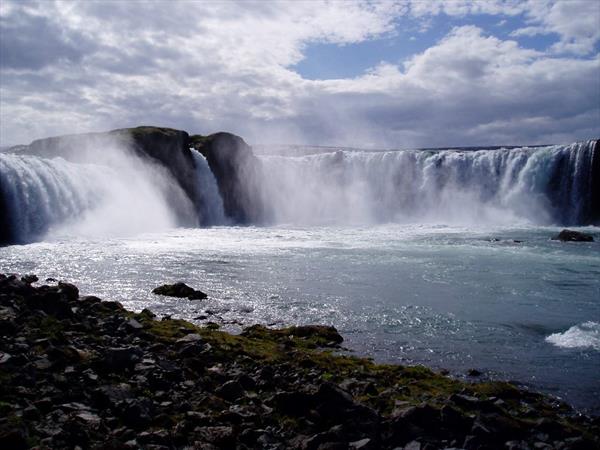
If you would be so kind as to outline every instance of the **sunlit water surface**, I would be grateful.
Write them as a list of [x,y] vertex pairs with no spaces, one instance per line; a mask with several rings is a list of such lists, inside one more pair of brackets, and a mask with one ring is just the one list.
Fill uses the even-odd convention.
[[[369,355],[379,361],[424,364],[437,368],[447,368],[459,376],[474,367],[484,372],[487,377],[513,380],[560,397],[583,410],[600,413],[600,228],[583,228],[597,237],[595,243],[560,243],[548,239],[560,229],[547,227],[480,229],[422,225],[387,225],[364,228],[351,227],[308,227],[177,229],[164,233],[117,239],[87,240],[56,238],[41,243],[0,248],[0,270],[4,272],[33,273],[77,283],[82,293],[119,301],[134,311],[149,308],[159,315],[170,315],[200,323],[210,320],[222,323],[230,330],[256,323],[280,326],[292,324],[320,323],[336,325],[345,338],[345,346],[361,355]],[[190,301],[152,295],[151,290],[159,284],[180,281],[209,293],[208,301]]]

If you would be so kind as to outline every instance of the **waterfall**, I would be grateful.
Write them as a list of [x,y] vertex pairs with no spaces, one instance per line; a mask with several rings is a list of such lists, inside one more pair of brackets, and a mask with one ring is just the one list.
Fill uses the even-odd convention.
[[[476,150],[408,150],[375,152],[351,150],[337,150],[306,156],[260,155],[262,176],[256,176],[257,185],[267,207],[263,219],[276,223],[307,224],[373,224],[391,222],[419,222],[514,225],[519,223],[573,225],[597,223],[600,219],[600,159],[596,140],[563,146],[531,147]],[[177,226],[224,225],[232,222],[226,216],[219,187],[206,159],[196,151],[192,151],[195,172],[194,204],[167,169],[147,158],[140,158],[123,150],[102,148],[95,163],[73,162],[60,158],[48,159],[30,155],[0,153],[0,243],[29,242],[51,235],[74,235],[111,236],[161,230]]]
[[216,179],[209,166],[205,157],[197,151],[190,149],[193,156],[196,168],[197,190],[197,195],[201,202],[198,213],[200,221],[203,225],[222,225],[227,224],[227,220],[225,216],[223,202],[222,198],[220,194]]
[[598,170],[593,168],[595,140],[563,146],[530,147],[488,150],[413,150],[374,152],[342,150],[307,156],[286,156],[262,155],[267,194],[275,222],[312,224],[343,223],[369,224],[387,222],[414,222],[512,224],[520,223],[572,225],[582,223],[598,216],[597,203],[594,199],[593,175],[598,176]]
[[0,206],[3,219],[0,224],[0,241],[24,243],[41,239],[50,234],[58,236],[118,236],[165,229],[180,225],[195,225],[197,221],[191,202],[176,183],[170,177],[164,168],[151,164],[147,164],[138,158],[114,152],[111,165],[75,163],[59,158],[49,159],[26,155],[0,154]]

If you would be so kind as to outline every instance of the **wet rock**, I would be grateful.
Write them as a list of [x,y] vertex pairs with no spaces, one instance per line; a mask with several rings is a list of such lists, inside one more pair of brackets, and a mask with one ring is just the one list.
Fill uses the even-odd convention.
[[558,240],[564,242],[593,242],[594,240],[593,236],[589,234],[572,230],[564,229],[551,239],[553,240]]
[[206,299],[208,295],[198,290],[196,290],[185,284],[181,282],[172,284],[165,284],[153,289],[152,293],[159,295],[175,297],[180,298],[187,298],[190,300],[197,300]]

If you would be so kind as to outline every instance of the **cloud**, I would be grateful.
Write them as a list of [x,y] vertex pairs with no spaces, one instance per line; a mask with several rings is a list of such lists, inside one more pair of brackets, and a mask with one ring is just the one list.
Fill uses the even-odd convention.
[[[591,31],[585,25],[582,32],[564,24],[569,14],[551,3],[543,7],[521,2],[215,2],[144,2],[142,7],[137,2],[19,2],[3,0],[0,10],[2,45],[10,48],[0,63],[0,140],[3,145],[22,142],[49,135],[148,124],[170,126],[203,133],[226,130],[241,134],[251,142],[278,142],[389,147],[548,142],[548,138],[566,140],[582,139],[599,135],[600,111],[599,56],[580,57]],[[311,43],[350,45],[383,37],[395,37],[398,17],[417,17],[427,21],[439,13],[465,17],[471,14],[527,15],[530,27],[559,32],[565,37],[548,53],[521,47],[516,40],[502,40],[473,25],[457,27],[427,49],[400,63],[384,61],[358,77],[338,80],[306,80],[293,70]]]
[[33,13],[25,9],[21,9],[18,13],[8,14],[0,16],[0,67],[10,69],[25,69],[38,70],[53,64],[58,64],[64,61],[79,62],[85,53],[90,52],[94,44],[79,32],[62,28],[47,17]]
[[600,3],[588,0],[577,0],[550,2],[545,2],[529,0],[527,14],[531,22],[540,26],[532,28],[544,33],[557,33],[560,37],[560,41],[553,46],[552,51],[585,55],[593,51],[600,38]]
[[552,50],[557,53],[564,52],[584,55],[593,52],[595,46],[600,40],[600,3],[592,0],[571,0],[567,1],[551,0],[504,1],[500,0],[475,1],[465,0],[443,0],[432,2],[417,0],[410,0],[410,15],[430,21],[430,17],[442,14],[454,17],[464,17],[477,14],[498,15],[506,17],[524,16],[530,25],[513,32],[513,37],[556,33],[559,37],[559,42],[553,46]]

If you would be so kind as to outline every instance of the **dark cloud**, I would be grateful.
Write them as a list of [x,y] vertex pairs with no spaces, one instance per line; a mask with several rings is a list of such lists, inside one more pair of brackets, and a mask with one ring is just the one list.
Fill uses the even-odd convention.
[[30,14],[23,10],[18,10],[6,17],[0,17],[0,65],[3,69],[36,70],[64,61],[75,62],[80,62],[84,55],[92,51],[95,46],[93,42],[80,33],[63,28],[48,17]]

